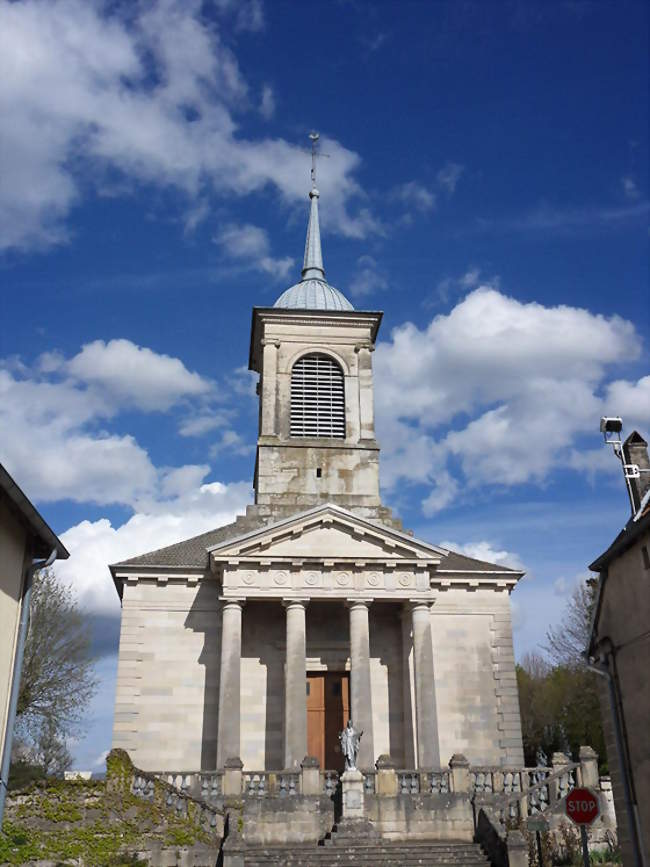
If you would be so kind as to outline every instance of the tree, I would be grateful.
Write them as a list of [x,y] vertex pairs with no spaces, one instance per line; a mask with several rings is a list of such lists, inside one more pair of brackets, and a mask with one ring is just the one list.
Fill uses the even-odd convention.
[[569,600],[561,622],[547,631],[546,645],[542,648],[545,654],[527,654],[517,668],[525,759],[527,765],[534,765],[538,748],[542,748],[550,760],[554,751],[568,752],[576,760],[580,745],[590,745],[598,752],[602,769],[607,765],[596,676],[587,668],[584,653],[587,646],[595,593],[589,584],[578,586]]
[[585,652],[589,643],[591,620],[595,598],[595,591],[591,584],[584,582],[575,589],[569,600],[563,617],[559,625],[548,629],[546,636],[547,645],[543,648],[553,663],[574,668],[586,669]]
[[32,762],[42,767],[45,773],[61,773],[72,762],[67,750],[66,739],[78,731],[84,714],[97,686],[93,673],[93,661],[90,651],[90,629],[78,607],[73,592],[59,581],[51,569],[36,572],[31,594],[29,631],[27,637],[18,702],[16,728],[21,742],[25,744]]

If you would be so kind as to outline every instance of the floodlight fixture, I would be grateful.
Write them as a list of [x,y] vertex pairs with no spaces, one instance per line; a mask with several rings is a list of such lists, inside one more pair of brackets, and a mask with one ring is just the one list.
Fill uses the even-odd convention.
[[623,425],[621,417],[602,417],[600,423],[600,430],[603,434],[620,433],[622,430]]

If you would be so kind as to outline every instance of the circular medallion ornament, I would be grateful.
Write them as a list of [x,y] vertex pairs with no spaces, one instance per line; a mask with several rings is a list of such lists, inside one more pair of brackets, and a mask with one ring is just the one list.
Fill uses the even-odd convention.
[[412,581],[411,575],[405,573],[401,573],[398,578],[399,584],[404,587],[411,585]]
[[370,586],[375,587],[379,586],[381,582],[381,576],[378,572],[373,572],[367,575],[367,582]]
[[276,584],[282,586],[286,585],[289,581],[289,576],[288,572],[284,571],[280,571],[275,573],[273,579]]
[[244,584],[248,585],[252,585],[255,581],[256,577],[256,573],[251,571],[247,571],[242,574],[242,580]]
[[304,579],[306,584],[310,586],[314,586],[318,583],[320,576],[318,572],[312,572],[307,572]]
[[335,578],[336,581],[339,586],[346,586],[350,584],[351,580],[351,574],[348,572],[337,572]]

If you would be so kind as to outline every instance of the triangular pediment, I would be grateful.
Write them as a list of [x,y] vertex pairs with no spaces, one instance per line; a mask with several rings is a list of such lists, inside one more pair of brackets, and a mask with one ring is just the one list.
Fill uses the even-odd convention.
[[210,548],[210,555],[214,562],[236,559],[302,560],[313,561],[379,561],[392,560],[417,561],[423,565],[435,565],[447,554],[445,550],[418,540],[408,535],[367,520],[334,504],[326,504],[258,529]]

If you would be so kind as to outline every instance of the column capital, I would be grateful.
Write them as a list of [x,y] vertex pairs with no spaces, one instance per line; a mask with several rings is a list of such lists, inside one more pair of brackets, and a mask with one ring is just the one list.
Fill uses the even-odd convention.
[[281,342],[276,339],[270,338],[261,338],[260,344],[262,347],[271,346],[275,347],[276,349],[280,348]]
[[363,607],[364,608],[368,608],[375,601],[374,599],[360,598],[349,598],[345,600],[345,606],[351,609]]
[[289,608],[297,606],[304,608],[308,605],[310,600],[305,598],[282,598],[282,606],[288,609]]
[[405,604],[405,608],[412,613],[418,610],[425,610],[430,611],[434,604],[434,600],[420,599],[409,599]]
[[246,604],[246,598],[239,598],[219,597],[219,601],[222,602],[222,610],[227,608],[231,608],[236,607],[240,609]]

